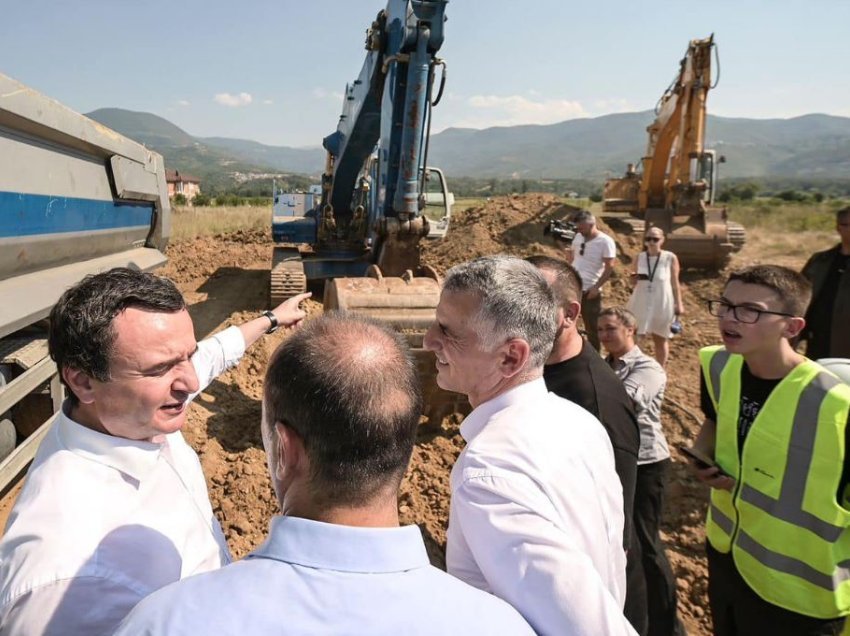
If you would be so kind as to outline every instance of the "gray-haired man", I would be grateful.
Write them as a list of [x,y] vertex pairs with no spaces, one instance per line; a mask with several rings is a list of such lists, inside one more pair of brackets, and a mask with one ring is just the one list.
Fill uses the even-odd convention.
[[475,586],[491,592],[513,604],[539,634],[634,634],[622,613],[625,591],[625,556],[622,543],[624,517],[622,489],[614,468],[613,450],[603,427],[585,410],[548,392],[541,374],[555,335],[556,302],[546,281],[533,265],[512,256],[491,256],[460,265],[448,271],[433,325],[425,336],[425,347],[436,354],[439,386],[467,395],[474,409],[460,427],[467,444],[451,474],[452,499],[447,540],[448,572]]

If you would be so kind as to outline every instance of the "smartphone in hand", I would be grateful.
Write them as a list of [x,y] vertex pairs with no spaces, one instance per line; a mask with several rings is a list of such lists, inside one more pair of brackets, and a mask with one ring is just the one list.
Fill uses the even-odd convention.
[[705,469],[715,467],[719,469],[720,474],[724,475],[728,475],[714,460],[695,448],[680,444],[677,448],[688,457],[699,469]]

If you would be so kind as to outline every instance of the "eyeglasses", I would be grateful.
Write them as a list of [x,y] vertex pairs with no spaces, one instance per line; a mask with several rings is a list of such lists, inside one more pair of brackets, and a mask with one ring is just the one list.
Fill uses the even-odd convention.
[[722,319],[731,310],[735,320],[747,324],[753,324],[757,322],[763,314],[777,315],[787,317],[796,317],[792,314],[760,309],[752,307],[739,305],[734,305],[722,300],[709,300],[708,305],[709,314]]
[[579,254],[581,256],[583,256],[585,252],[586,242],[583,242],[580,247]]
[[661,237],[647,237],[643,240],[646,242],[651,242],[655,243],[661,241]]

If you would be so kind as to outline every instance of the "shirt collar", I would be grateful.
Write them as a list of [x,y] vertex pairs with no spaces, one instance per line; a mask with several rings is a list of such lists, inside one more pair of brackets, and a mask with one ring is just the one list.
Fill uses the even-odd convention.
[[326,523],[297,517],[279,515],[272,518],[269,535],[265,542],[245,558],[266,558],[308,567],[348,572],[375,573],[400,572],[429,566],[430,564],[420,530],[416,525],[387,528],[365,528]]
[[641,358],[645,355],[636,344],[631,350],[623,355],[616,361],[614,359],[610,354],[606,356],[606,360],[612,367],[617,368],[630,364]]
[[507,391],[476,407],[462,423],[459,431],[467,443],[471,442],[483,429],[486,424],[496,413],[517,403],[545,398],[548,392],[543,377],[522,384]]
[[95,431],[72,420],[66,413],[66,403],[58,416],[58,432],[62,443],[66,449],[79,456],[113,468],[140,482],[155,468],[161,451],[165,443],[161,444],[120,438]]

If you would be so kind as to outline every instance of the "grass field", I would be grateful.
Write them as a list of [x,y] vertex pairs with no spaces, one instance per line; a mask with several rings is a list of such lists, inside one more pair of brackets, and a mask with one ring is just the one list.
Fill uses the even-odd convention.
[[[835,226],[835,210],[847,205],[847,201],[832,200],[817,204],[807,204],[780,202],[774,199],[756,200],[749,202],[735,202],[727,206],[730,218],[744,225],[751,240],[763,244],[766,250],[765,259],[778,255],[798,255],[810,253],[836,241]],[[174,206],[171,239],[178,241],[200,236],[209,236],[241,230],[266,231],[270,228],[271,213],[270,206],[252,207],[194,207]],[[458,198],[453,208],[454,215],[484,205],[486,198]],[[564,199],[565,203],[581,207],[588,207],[597,214],[601,212],[601,204],[579,199]]]
[[271,225],[271,206],[255,207],[251,206],[229,207],[201,207],[173,206],[171,241],[178,241],[203,236],[209,236],[237,231],[241,229],[252,231],[256,230],[267,231]]
[[835,231],[835,211],[847,205],[847,200],[831,200],[820,203],[795,203],[779,202],[775,199],[757,199],[749,202],[735,202],[727,205],[729,218],[742,224],[748,229],[762,228],[772,231],[788,232],[807,231]]

